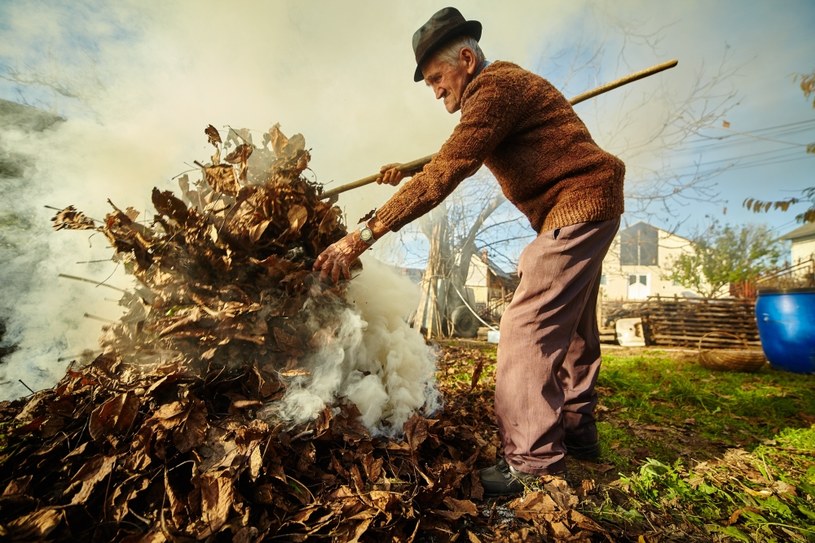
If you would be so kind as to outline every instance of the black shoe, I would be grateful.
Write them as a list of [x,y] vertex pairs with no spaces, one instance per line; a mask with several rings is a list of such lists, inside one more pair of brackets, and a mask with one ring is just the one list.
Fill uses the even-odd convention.
[[566,439],[564,443],[568,455],[581,460],[598,460],[600,453],[599,441],[588,443]]
[[507,464],[505,460],[501,460],[495,465],[488,468],[481,469],[479,473],[481,482],[484,488],[486,496],[508,496],[522,493],[526,488],[536,488],[540,487],[540,481],[538,476],[519,471]]

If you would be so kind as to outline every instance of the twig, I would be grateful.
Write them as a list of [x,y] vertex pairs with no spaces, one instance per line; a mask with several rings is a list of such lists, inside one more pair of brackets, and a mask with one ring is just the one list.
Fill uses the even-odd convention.
[[114,320],[106,319],[102,317],[97,316],[87,313],[83,313],[83,317],[107,323],[112,323],[116,322]]
[[36,392],[28,386],[22,379],[18,379],[19,382],[27,389],[33,394]]
[[91,283],[97,286],[104,286],[109,288],[124,293],[128,292],[126,290],[121,288],[115,287],[103,282],[71,275],[61,273],[57,275],[60,277]]

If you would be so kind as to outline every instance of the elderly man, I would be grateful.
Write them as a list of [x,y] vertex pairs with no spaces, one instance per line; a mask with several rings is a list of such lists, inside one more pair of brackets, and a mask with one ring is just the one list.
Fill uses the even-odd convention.
[[[460,121],[432,161],[403,185],[369,222],[325,250],[314,263],[324,279],[350,278],[349,267],[358,256],[389,231],[396,231],[435,207],[483,164],[493,173],[504,194],[528,219],[537,236],[521,253],[518,268],[520,284],[501,320],[495,395],[495,412],[503,449],[503,460],[479,473],[487,495],[513,495],[545,475],[563,475],[567,453],[579,458],[595,458],[600,451],[594,413],[597,397],[594,388],[600,364],[600,346],[595,311],[603,258],[616,232],[623,209],[624,163],[598,146],[563,95],[544,79],[509,62],[487,62],[478,44],[482,28],[478,21],[466,20],[456,8],[445,8],[434,14],[412,37],[417,66],[413,80],[424,80],[450,113],[461,111]],[[391,165],[382,167],[382,182],[397,184],[403,175]]]

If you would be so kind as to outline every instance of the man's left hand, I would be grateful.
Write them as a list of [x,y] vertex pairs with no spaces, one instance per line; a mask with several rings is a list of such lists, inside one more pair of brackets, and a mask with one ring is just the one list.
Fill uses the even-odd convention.
[[402,165],[398,163],[391,163],[381,167],[380,171],[380,175],[377,179],[377,183],[382,184],[387,184],[396,186],[407,176],[397,168]]
[[320,276],[321,280],[325,281],[330,277],[332,282],[336,284],[341,276],[346,279],[350,279],[350,268],[354,261],[369,248],[369,245],[360,239],[358,230],[350,233],[324,250],[317,258],[314,264],[314,269],[321,271]]

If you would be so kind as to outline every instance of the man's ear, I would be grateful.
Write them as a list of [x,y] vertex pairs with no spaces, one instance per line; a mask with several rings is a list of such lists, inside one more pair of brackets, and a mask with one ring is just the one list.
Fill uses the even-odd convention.
[[463,47],[459,54],[459,59],[465,67],[468,74],[473,75],[477,68],[477,59],[476,55],[474,51],[468,47]]

